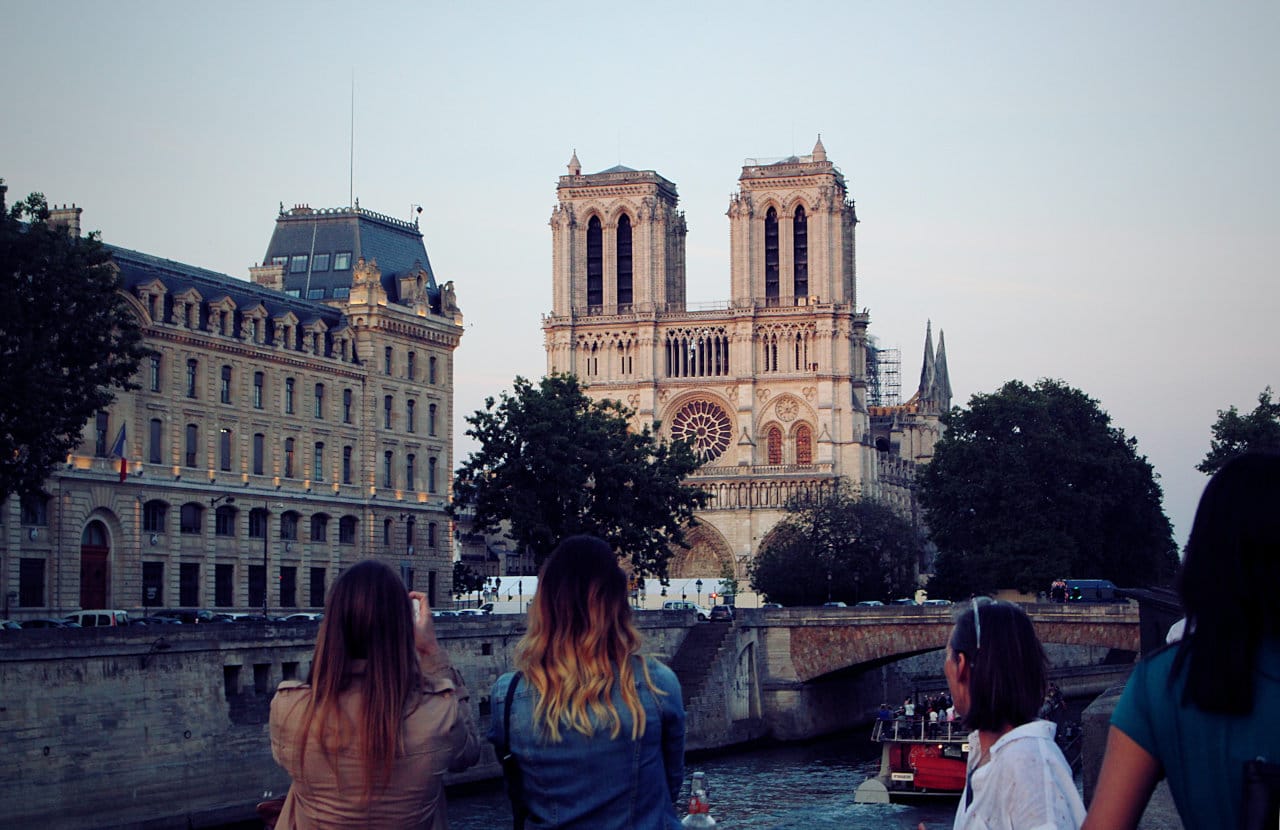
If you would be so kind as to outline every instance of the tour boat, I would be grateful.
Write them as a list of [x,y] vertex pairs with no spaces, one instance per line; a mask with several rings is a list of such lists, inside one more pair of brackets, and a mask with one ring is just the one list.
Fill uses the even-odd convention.
[[957,722],[931,724],[922,718],[876,721],[871,740],[881,746],[881,767],[878,775],[863,782],[855,792],[855,801],[862,803],[876,803],[933,798],[955,798],[962,793],[965,785],[968,751],[968,735]]

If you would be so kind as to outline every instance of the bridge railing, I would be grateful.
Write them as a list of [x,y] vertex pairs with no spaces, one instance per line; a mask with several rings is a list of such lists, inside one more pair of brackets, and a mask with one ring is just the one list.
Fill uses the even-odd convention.
[[963,743],[967,741],[968,733],[959,722],[930,722],[928,717],[898,717],[893,720],[876,720],[871,737],[873,742],[926,742]]

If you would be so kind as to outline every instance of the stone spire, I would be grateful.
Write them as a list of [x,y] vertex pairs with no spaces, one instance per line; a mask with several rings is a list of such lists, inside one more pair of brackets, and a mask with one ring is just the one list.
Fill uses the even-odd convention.
[[817,139],[817,140],[812,152],[812,158],[814,162],[823,162],[827,161],[827,155],[819,133]]
[[924,354],[918,390],[919,399],[923,400],[932,399],[936,376],[936,365],[931,332],[931,320],[927,322],[926,339],[924,347]]
[[581,165],[576,154],[576,147],[573,151],[571,158],[567,166],[569,175],[576,176],[581,175]]
[[936,398],[943,410],[950,410],[952,391],[950,385],[946,357],[944,333],[940,330],[935,366],[935,380],[937,391]]

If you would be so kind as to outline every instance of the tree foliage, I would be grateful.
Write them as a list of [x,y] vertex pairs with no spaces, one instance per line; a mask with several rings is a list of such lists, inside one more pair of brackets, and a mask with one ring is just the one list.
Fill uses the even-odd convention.
[[452,586],[453,595],[460,598],[473,592],[481,590],[484,586],[486,581],[485,575],[475,570],[469,565],[459,560],[454,563]]
[[120,291],[121,281],[96,233],[80,239],[49,223],[49,210],[42,194],[34,194],[8,208],[0,179],[0,378],[4,378],[4,393],[0,398],[0,502],[13,493],[37,492],[53,468],[79,444],[87,420],[115,400],[115,390],[138,388],[131,380],[146,350],[142,345],[141,326]]
[[706,499],[706,493],[681,483],[701,464],[686,442],[663,442],[656,434],[659,424],[632,429],[628,420],[635,414],[617,401],[595,402],[584,393],[573,375],[550,375],[535,385],[520,376],[515,379],[513,393],[487,399],[484,408],[465,418],[470,426],[466,433],[481,445],[456,472],[452,516],[470,513],[476,530],[489,533],[508,521],[510,538],[533,552],[539,564],[565,536],[588,532],[609,542],[621,556],[628,557],[634,574],[665,576],[672,545],[683,545],[683,528]]
[[955,408],[946,418],[948,431],[935,447],[935,456],[918,477],[919,495],[931,536],[940,552],[930,594],[957,598],[1012,587],[1027,591],[1046,590],[1055,577],[1105,578],[1125,587],[1164,584],[1171,579],[1178,560],[1171,526],[1162,509],[1162,492],[1150,463],[1137,453],[1136,439],[1126,437],[1095,400],[1059,381],[1042,379],[1032,387],[1013,380],[994,393],[974,395],[967,409]]
[[1258,397],[1258,406],[1251,412],[1242,416],[1234,405],[1225,411],[1219,410],[1217,419],[1212,428],[1213,435],[1209,452],[1197,467],[1199,471],[1211,475],[1233,457],[1249,450],[1267,449],[1280,452],[1280,401],[1272,401],[1272,390],[1269,385]]
[[923,538],[908,521],[883,504],[855,499],[845,488],[799,497],[787,504],[788,515],[778,524],[762,546],[750,568],[750,585],[770,600],[787,605],[816,605],[831,599],[853,603],[866,599],[886,600],[911,594],[915,590],[917,569],[923,552]]

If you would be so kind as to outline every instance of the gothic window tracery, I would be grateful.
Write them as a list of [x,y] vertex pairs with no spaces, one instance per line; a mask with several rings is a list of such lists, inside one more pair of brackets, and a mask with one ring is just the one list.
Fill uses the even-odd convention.
[[774,306],[778,305],[779,289],[779,231],[777,210],[771,206],[766,213],[764,224],[764,260],[765,300],[767,306]]
[[779,465],[783,463],[783,436],[782,431],[778,426],[774,425],[769,428],[766,434],[767,464],[772,465]]
[[667,377],[691,377],[726,376],[729,372],[729,338],[723,327],[711,330],[676,330],[667,332],[664,341],[665,368]]
[[809,466],[813,464],[812,438],[812,431],[808,424],[802,423],[797,425],[794,432],[795,450],[795,464],[802,466]]
[[704,462],[711,462],[720,457],[728,447],[732,436],[732,425],[729,415],[716,403],[706,400],[694,400],[681,407],[671,420],[671,432],[674,439],[686,441]]
[[603,304],[603,236],[601,223],[598,216],[592,216],[588,223],[586,244],[587,250],[586,263],[587,297],[588,313],[599,313]]
[[624,214],[618,219],[616,248],[617,260],[617,283],[616,300],[618,313],[625,313],[631,310],[633,299],[633,281],[632,228],[631,219]]
[[803,206],[797,206],[793,220],[793,273],[794,295],[798,303],[802,298],[806,298],[809,292],[808,283],[807,215]]

